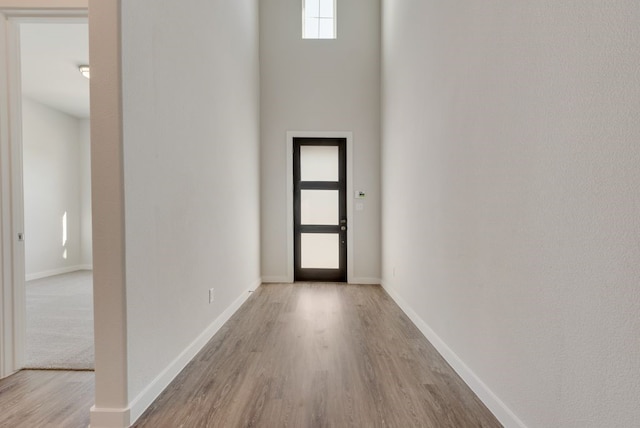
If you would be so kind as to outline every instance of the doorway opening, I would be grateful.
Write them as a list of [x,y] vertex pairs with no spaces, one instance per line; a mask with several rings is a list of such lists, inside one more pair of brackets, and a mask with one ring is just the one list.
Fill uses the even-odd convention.
[[293,201],[294,233],[294,281],[318,281],[347,282],[347,251],[348,247],[347,200],[347,138],[293,137]]
[[346,187],[346,138],[294,138],[293,144],[294,168],[294,281],[319,281],[346,282],[347,242]]
[[[295,239],[296,233],[294,213],[294,143],[294,139],[309,139],[340,140],[344,142],[346,195],[345,207],[346,211],[346,219],[353,219],[353,199],[347,196],[353,194],[353,133],[349,131],[286,131],[286,144],[287,160],[286,169],[287,187],[286,208],[287,240],[287,277],[282,279],[290,283],[295,282]],[[349,283],[353,277],[353,254],[354,250],[353,231],[354,224],[351,220],[346,226],[346,276],[343,281]]]
[[21,132],[24,236],[24,357],[20,368],[90,370],[94,367],[92,252],[89,96],[89,80],[81,74],[80,66],[88,65],[88,23],[84,20],[58,20],[49,18],[28,20],[17,24],[19,51],[21,98]]

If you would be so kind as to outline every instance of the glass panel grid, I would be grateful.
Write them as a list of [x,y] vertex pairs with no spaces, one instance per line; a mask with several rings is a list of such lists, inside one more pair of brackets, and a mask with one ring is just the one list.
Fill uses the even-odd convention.
[[303,38],[312,39],[332,39],[336,38],[335,25],[335,0],[303,0]]

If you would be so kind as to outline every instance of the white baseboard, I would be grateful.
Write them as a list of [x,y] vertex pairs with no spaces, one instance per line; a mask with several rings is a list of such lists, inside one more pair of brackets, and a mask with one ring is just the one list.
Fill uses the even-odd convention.
[[507,428],[527,428],[525,424],[509,409],[503,401],[492,392],[489,388],[453,351],[429,326],[412,308],[391,286],[383,281],[380,282],[385,290],[449,364],[464,381],[502,424]]
[[93,405],[90,410],[90,423],[89,428],[128,428],[130,425],[130,408],[97,408]]
[[209,341],[248,298],[260,285],[261,281],[257,280],[247,289],[220,315],[187,347],[136,397],[131,401],[128,408],[95,408],[95,405],[91,410],[91,423],[90,428],[128,428],[134,423],[184,368]]
[[351,284],[356,285],[360,284],[365,285],[380,285],[382,281],[378,278],[356,277],[350,279],[348,283]]
[[265,276],[267,277],[262,277],[262,282],[265,283],[291,283],[292,281],[286,276]]
[[73,272],[81,270],[92,270],[92,265],[76,265],[45,271],[27,274],[25,276],[25,280],[29,281],[62,274]]
[[252,292],[260,286],[261,281],[257,280],[248,288],[220,315],[179,355],[136,397],[130,402],[130,423],[133,424],[144,412],[171,382],[209,341],[250,296]]

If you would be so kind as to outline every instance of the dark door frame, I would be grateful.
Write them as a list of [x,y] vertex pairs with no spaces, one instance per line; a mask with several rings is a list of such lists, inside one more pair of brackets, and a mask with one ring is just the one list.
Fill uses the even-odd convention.
[[[318,281],[347,282],[347,253],[348,245],[347,230],[348,226],[347,215],[347,143],[346,138],[306,137],[293,137],[293,144],[294,224],[294,281]],[[334,233],[339,235],[339,269],[314,269],[301,267],[301,233]],[[328,146],[337,147],[339,151],[338,163],[339,161],[338,182],[316,181],[300,181],[300,149],[304,146]],[[302,190],[339,190],[339,223],[335,225],[302,225],[300,221],[301,217],[300,203]]]

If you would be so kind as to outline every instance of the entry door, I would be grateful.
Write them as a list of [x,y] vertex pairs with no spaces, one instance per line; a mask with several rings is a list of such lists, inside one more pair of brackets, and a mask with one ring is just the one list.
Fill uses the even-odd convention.
[[347,228],[346,205],[346,138],[293,138],[294,154],[293,158],[294,190],[294,281],[320,281],[347,282]]

